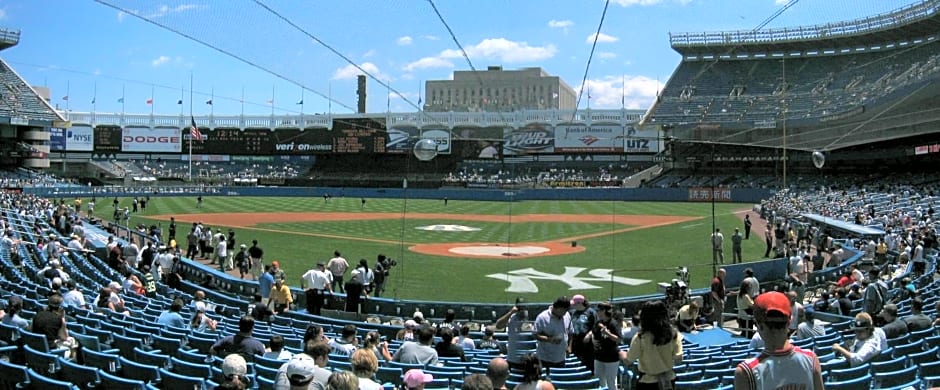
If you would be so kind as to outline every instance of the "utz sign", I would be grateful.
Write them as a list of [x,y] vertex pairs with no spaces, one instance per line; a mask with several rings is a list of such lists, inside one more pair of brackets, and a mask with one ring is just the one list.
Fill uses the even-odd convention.
[[540,125],[531,125],[526,127],[518,129],[507,129],[504,135],[504,140],[503,149],[505,155],[517,155],[537,153],[550,153],[554,152],[555,142],[555,135],[553,131]]

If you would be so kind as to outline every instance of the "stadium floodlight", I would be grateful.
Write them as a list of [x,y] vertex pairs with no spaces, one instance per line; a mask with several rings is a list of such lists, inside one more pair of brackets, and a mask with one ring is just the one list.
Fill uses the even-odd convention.
[[436,157],[438,153],[438,145],[434,140],[425,138],[420,140],[416,142],[413,148],[413,153],[418,160],[423,161],[429,161]]
[[825,163],[825,155],[822,151],[817,150],[812,153],[812,161],[814,165],[817,169],[822,169]]

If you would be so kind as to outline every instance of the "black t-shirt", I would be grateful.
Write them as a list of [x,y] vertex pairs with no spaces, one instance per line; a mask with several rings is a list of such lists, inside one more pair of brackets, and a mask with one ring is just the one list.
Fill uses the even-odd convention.
[[439,357],[459,357],[462,361],[466,361],[465,354],[463,348],[459,345],[448,342],[446,343],[442,341],[437,344],[435,348],[437,352]]
[[618,341],[611,339],[605,337],[606,333],[601,328],[602,323],[613,335],[621,335],[621,330],[619,324],[611,318],[606,323],[600,320],[597,323],[593,328],[592,339],[595,360],[607,363],[619,361],[619,345]]
[[34,333],[43,334],[49,342],[53,342],[58,339],[59,332],[62,326],[63,318],[61,314],[47,310],[44,310],[37,313],[33,319],[32,326],[32,330]]

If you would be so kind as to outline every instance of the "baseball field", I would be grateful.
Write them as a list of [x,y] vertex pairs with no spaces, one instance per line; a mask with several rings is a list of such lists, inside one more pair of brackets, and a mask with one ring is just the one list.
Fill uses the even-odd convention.
[[[278,259],[291,285],[299,285],[300,275],[319,261],[327,261],[337,249],[352,265],[365,258],[372,267],[379,252],[397,261],[386,284],[385,298],[508,303],[521,296],[532,301],[552,301],[556,296],[580,293],[595,301],[609,298],[655,293],[657,283],[675,278],[675,267],[690,267],[692,288],[707,286],[711,273],[711,252],[712,206],[708,203],[587,201],[542,201],[492,202],[445,200],[270,197],[206,197],[200,208],[194,196],[152,198],[145,211],[132,215],[130,225],[158,223],[166,230],[170,216],[175,217],[178,227],[177,236],[182,242],[194,221],[216,229],[234,229],[239,244],[257,240],[265,252],[265,263]],[[715,207],[715,224],[725,236],[725,263],[731,263],[731,236],[735,227],[743,229],[742,218],[751,205],[719,203]],[[758,260],[764,251],[761,231],[756,224],[750,240],[743,241],[744,262]],[[131,199],[121,199],[121,206],[130,205]]]

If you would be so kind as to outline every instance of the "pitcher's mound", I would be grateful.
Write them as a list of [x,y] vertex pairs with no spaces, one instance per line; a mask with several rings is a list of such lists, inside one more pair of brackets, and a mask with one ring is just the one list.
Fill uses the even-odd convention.
[[420,253],[445,256],[500,259],[513,258],[526,258],[540,256],[554,256],[575,253],[583,251],[584,247],[578,246],[572,247],[569,243],[553,242],[541,242],[537,243],[499,244],[477,243],[457,243],[423,244],[416,245],[408,248],[412,251]]

